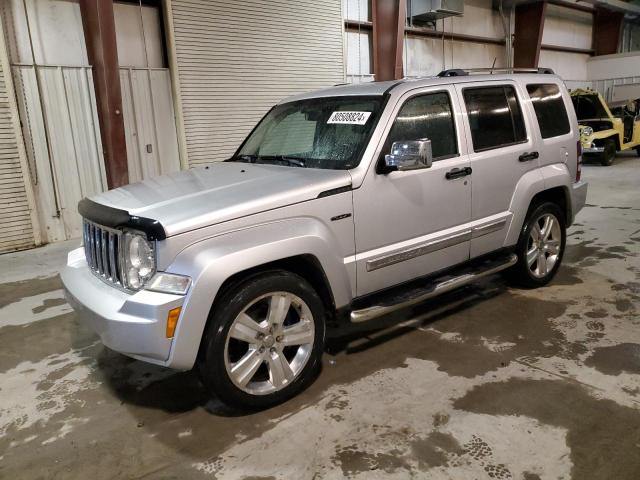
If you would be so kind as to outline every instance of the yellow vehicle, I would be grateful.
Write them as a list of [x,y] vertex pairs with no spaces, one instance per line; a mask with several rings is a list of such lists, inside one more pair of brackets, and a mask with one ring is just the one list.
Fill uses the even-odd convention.
[[640,103],[639,99],[626,102],[618,102],[609,106],[598,92],[588,89],[575,89],[571,94],[579,125],[582,150],[586,158],[595,157],[599,159],[602,165],[607,166],[611,165],[617,152],[634,149],[640,157]]

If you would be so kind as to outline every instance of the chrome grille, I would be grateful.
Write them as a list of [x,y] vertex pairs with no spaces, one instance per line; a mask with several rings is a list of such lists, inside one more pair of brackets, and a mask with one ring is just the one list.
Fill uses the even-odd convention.
[[122,287],[122,265],[121,256],[122,232],[117,230],[97,225],[85,219],[83,221],[83,233],[84,247],[87,263],[94,274],[106,282]]

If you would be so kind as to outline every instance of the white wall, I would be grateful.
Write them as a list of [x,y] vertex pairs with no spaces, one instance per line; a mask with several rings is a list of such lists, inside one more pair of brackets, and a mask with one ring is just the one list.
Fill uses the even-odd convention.
[[573,53],[560,52],[548,50],[540,50],[539,66],[553,69],[555,73],[562,77],[565,81],[569,80],[576,81],[583,81],[588,79],[587,66],[587,62],[590,57],[588,54]]
[[542,43],[552,45],[567,46],[577,48],[590,49],[592,38],[592,17],[591,13],[572,10],[554,5],[548,5],[546,11]]
[[[492,9],[492,0],[465,0],[464,5],[464,15],[460,17],[450,17],[444,20],[445,24],[445,31],[453,31],[453,32],[492,38],[504,38],[504,34],[499,12]],[[441,29],[442,20],[438,22],[438,28]],[[505,17],[509,20],[505,9]]]
[[405,76],[411,77],[435,75],[444,69],[455,68],[491,67],[495,63],[496,68],[505,66],[505,56],[504,47],[500,45],[485,44],[445,40],[443,54],[443,43],[441,39],[420,37],[408,35],[405,40],[405,53],[404,58]]
[[[593,19],[590,13],[571,10],[554,5],[547,5],[543,34],[542,44],[587,49],[591,49]],[[588,54],[561,52],[542,49],[540,55],[539,66],[551,68],[566,81],[585,81],[588,77],[587,68]]]
[[[88,64],[78,0],[26,0],[26,4],[36,63],[40,65],[54,65],[79,66]],[[30,47],[26,18],[22,0],[0,0],[2,19],[4,23],[5,34],[8,40],[9,55],[12,63],[33,63]]]
[[119,3],[114,3],[114,13],[118,59],[120,67],[143,67],[160,68],[164,67],[164,56],[162,48],[163,44],[159,9],[153,7]]
[[404,63],[406,76],[425,76],[434,75],[444,69],[457,68],[490,67],[494,64],[497,68],[506,66],[505,47],[501,45],[485,44],[470,42],[452,41],[446,39],[446,33],[459,33],[497,39],[504,38],[502,23],[498,11],[492,9],[492,2],[488,0],[466,0],[464,7],[464,15],[460,17],[451,17],[437,21],[437,30],[445,32],[444,52],[442,39],[422,37],[407,35],[405,39],[405,46]]
[[[454,68],[491,67],[494,63],[496,67],[506,67],[505,48],[500,45],[445,40],[444,49],[441,39],[409,35],[405,37],[404,62],[406,76],[423,76],[436,74],[443,69]],[[572,10],[548,4],[543,34],[542,44],[591,49],[592,14]],[[437,30],[498,39],[504,38],[503,25],[498,11],[492,8],[492,0],[465,0],[464,15],[460,17],[451,17],[437,21]],[[371,48],[371,32],[356,32],[349,29],[346,33],[346,51],[347,79],[350,81],[372,75]],[[587,63],[589,59],[589,54],[572,53],[541,50],[539,65],[551,68],[567,81],[584,82],[588,80]],[[365,21],[370,20],[369,0],[343,0],[343,14],[346,19]],[[505,9],[506,20],[509,24],[509,9]]]
[[343,0],[343,15],[345,19],[360,21],[371,21],[370,0]]
[[640,76],[640,51],[627,53],[600,56],[590,58],[587,63],[588,78],[591,80],[600,80],[614,78],[619,78]]

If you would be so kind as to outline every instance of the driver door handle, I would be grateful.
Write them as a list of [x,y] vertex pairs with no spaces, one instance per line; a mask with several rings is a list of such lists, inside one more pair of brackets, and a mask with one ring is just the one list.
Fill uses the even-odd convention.
[[464,168],[455,168],[449,171],[445,174],[446,179],[450,180],[463,177],[471,174],[472,172],[472,168],[470,167],[466,167]]
[[531,151],[533,152],[525,152],[519,156],[519,160],[520,162],[524,162],[534,160],[538,158],[540,154],[536,151]]

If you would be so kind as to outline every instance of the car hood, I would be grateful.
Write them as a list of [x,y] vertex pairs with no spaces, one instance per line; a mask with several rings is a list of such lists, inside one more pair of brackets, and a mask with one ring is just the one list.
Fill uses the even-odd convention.
[[160,222],[168,236],[281,207],[317,198],[323,192],[352,185],[349,171],[312,169],[272,165],[261,165],[233,162],[223,162],[156,177],[105,192],[91,198],[96,203],[127,211],[130,215],[149,218]]

